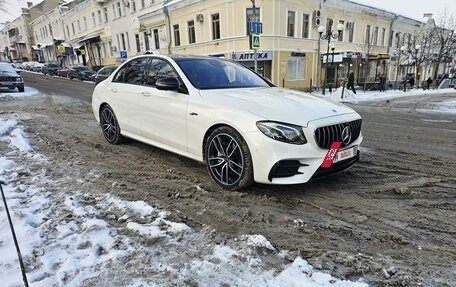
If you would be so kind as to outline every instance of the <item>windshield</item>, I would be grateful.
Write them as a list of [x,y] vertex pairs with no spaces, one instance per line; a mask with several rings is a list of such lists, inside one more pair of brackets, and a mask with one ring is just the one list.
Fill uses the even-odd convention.
[[262,87],[269,87],[269,84],[259,76],[249,69],[237,63],[216,58],[186,58],[181,59],[174,59],[183,71],[193,86],[199,89],[220,89],[239,88]]

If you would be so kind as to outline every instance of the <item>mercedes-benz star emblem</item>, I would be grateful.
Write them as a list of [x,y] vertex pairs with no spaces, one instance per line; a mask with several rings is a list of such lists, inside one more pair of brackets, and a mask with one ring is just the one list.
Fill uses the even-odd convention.
[[351,130],[349,126],[346,126],[342,131],[342,136],[341,134],[342,141],[344,145],[348,145],[351,142],[352,134]]

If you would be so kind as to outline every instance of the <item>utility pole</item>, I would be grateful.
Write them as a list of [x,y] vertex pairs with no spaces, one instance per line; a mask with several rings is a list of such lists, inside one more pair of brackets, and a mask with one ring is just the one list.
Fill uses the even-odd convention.
[[[251,0],[252,4],[253,12],[253,19],[256,23],[258,21],[257,18],[256,11],[255,0]],[[258,72],[257,59],[257,51],[258,50],[254,49],[254,71],[257,72]]]

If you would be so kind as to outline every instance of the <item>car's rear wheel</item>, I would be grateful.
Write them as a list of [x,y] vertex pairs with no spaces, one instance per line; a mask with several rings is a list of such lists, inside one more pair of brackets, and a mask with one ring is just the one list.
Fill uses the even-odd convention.
[[207,140],[205,150],[205,156],[207,164],[207,167],[212,178],[219,186],[229,190],[238,190],[243,189],[249,186],[253,183],[253,167],[249,149],[245,141],[237,131],[230,127],[224,126],[214,130]]
[[100,115],[100,122],[103,134],[105,138],[109,143],[114,144],[118,144],[122,142],[123,141],[123,137],[120,133],[120,128],[118,122],[114,113],[109,105],[105,105],[101,108]]

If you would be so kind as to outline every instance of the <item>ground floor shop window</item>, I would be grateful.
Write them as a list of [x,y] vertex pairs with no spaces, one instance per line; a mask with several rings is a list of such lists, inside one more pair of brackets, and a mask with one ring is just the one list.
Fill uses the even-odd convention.
[[288,80],[304,80],[306,76],[305,74],[306,68],[306,59],[301,57],[292,57],[288,59],[287,74]]

